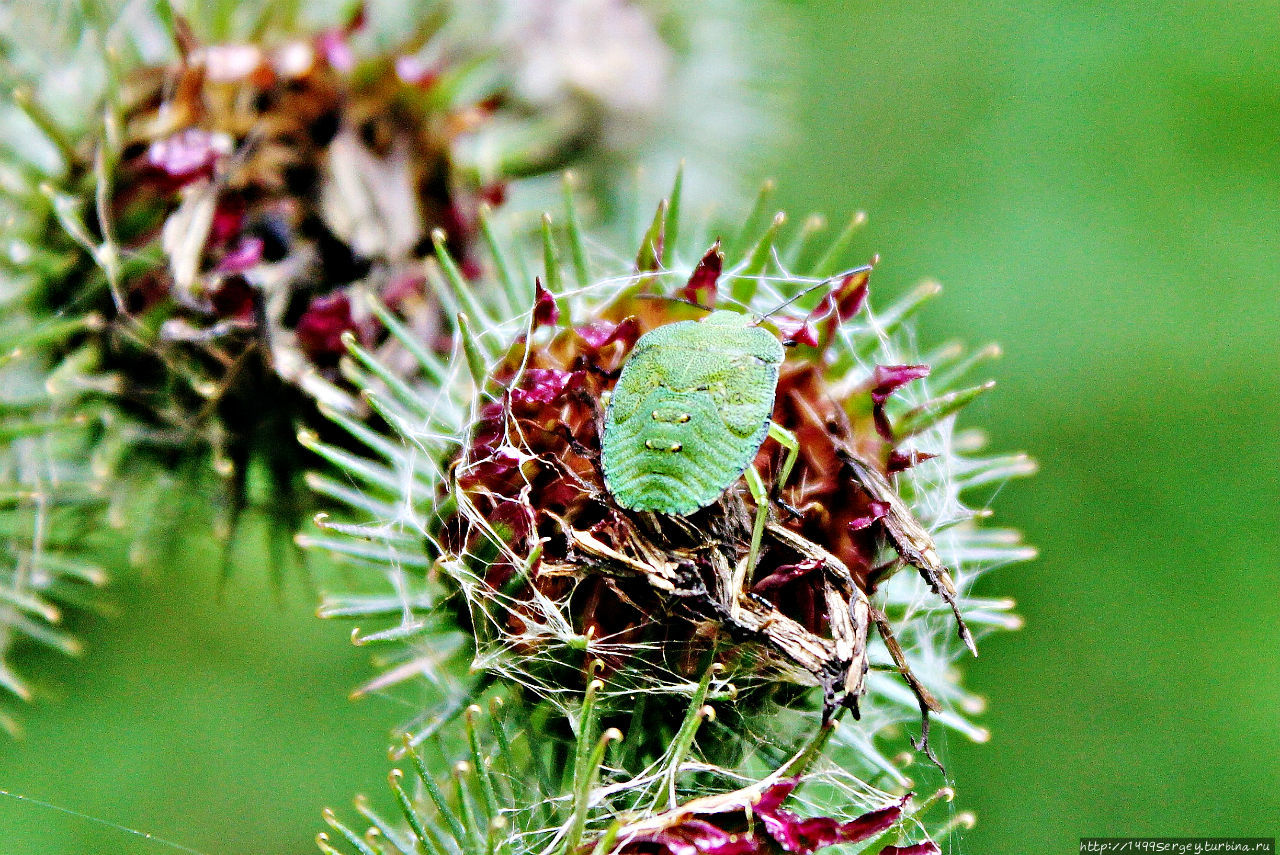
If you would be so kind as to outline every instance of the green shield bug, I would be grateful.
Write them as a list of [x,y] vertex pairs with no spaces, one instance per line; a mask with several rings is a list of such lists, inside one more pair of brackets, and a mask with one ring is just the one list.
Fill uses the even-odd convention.
[[[744,475],[758,508],[748,558],[735,572],[731,590],[737,595],[755,564],[767,516],[768,500],[762,479],[751,464],[767,436],[772,436],[789,450],[777,482],[782,484],[794,463],[799,448],[793,435],[771,421],[780,367],[784,360],[783,344],[748,315],[720,309],[699,321],[681,321],[658,327],[641,337],[624,365],[609,402],[602,445],[605,485],[622,508],[684,516],[712,504]],[[736,595],[730,607],[736,615]]]

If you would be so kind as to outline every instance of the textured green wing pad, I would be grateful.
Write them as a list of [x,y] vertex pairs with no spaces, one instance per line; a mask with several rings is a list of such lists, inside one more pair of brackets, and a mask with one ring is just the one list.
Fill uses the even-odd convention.
[[685,516],[712,503],[742,475],[767,436],[783,354],[781,343],[767,331],[749,324],[751,319],[735,312],[719,311],[700,322],[686,321],[661,326],[641,338],[624,366],[607,413],[603,444],[603,467],[607,487],[622,507]]

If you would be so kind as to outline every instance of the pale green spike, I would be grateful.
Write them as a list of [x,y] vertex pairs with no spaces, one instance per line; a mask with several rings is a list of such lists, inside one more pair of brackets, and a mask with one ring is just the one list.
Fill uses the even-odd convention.
[[430,609],[436,604],[427,596],[405,597],[398,595],[351,595],[342,597],[326,596],[317,609],[317,616],[323,618],[374,617],[401,617],[407,607],[413,609]]
[[91,564],[53,552],[43,551],[39,553],[27,552],[18,552],[19,557],[28,562],[32,566],[60,576],[74,578],[93,586],[100,587],[107,583],[107,575],[99,566]]
[[[974,368],[982,363],[1000,358],[1004,351],[996,344],[992,343],[973,352],[969,356],[958,361],[954,364],[941,371],[934,370],[931,381],[936,388],[947,388],[953,385]],[[937,365],[939,363],[923,360],[929,364]]]
[[[517,780],[516,775],[517,766],[511,746],[501,720],[502,698],[493,696],[490,701],[490,727],[498,746],[498,757],[502,765],[507,781],[512,785]],[[507,791],[510,797],[512,788],[508,786]]]
[[423,344],[420,338],[406,327],[396,315],[381,302],[373,292],[365,292],[366,302],[369,308],[393,337],[402,344],[414,358],[425,377],[437,386],[443,384],[447,375],[447,368],[439,357]]
[[325,809],[322,814],[324,820],[330,827],[339,832],[347,842],[354,846],[361,855],[380,855],[376,851],[365,843],[356,833],[340,822],[331,810]]
[[23,421],[4,424],[0,424],[0,442],[10,442],[20,438],[46,435],[64,430],[84,426],[84,418],[72,416],[67,418],[47,421]]
[[[870,325],[878,335],[863,336],[857,344],[857,357],[866,359],[883,345],[883,337],[892,333],[900,327],[902,323],[913,315],[929,300],[941,293],[941,286],[935,282],[925,282],[903,295],[885,311],[871,316]],[[843,371],[851,367],[855,360],[855,354],[845,351],[833,366],[833,370]]]
[[415,535],[400,531],[391,531],[381,527],[358,524],[334,522],[328,519],[328,513],[319,513],[314,517],[314,522],[317,527],[325,531],[346,535],[358,539],[366,539],[376,536],[380,542],[390,546],[411,547],[417,547],[420,543],[420,539]]
[[315,842],[323,855],[346,855],[332,846],[329,842],[329,838],[326,833],[320,832],[316,837]]
[[0,366],[25,352],[37,351],[48,344],[54,344],[84,330],[101,329],[102,321],[101,316],[94,314],[79,315],[65,320],[54,320],[32,326],[20,326],[11,332],[0,335]]
[[713,675],[723,670],[723,666],[716,662],[706,669],[688,704],[685,717],[666,754],[664,761],[666,768],[658,782],[660,787],[652,804],[654,810],[663,809],[663,796],[666,795],[666,809],[674,809],[677,804],[676,785],[681,765],[692,746],[698,729],[707,715],[706,700]]
[[957,412],[981,395],[995,386],[994,381],[989,381],[980,385],[956,391],[935,398],[908,411],[894,427],[895,436],[900,439],[909,437],[928,429],[947,417]]
[[32,693],[30,688],[23,682],[0,660],[0,688],[6,689],[22,700],[29,702],[32,698]]
[[420,418],[427,419],[431,414],[430,408],[410,386],[358,343],[353,333],[349,330],[342,333],[341,340],[348,353],[353,357],[378,380],[385,384],[397,401]]
[[484,309],[476,299],[474,291],[461,272],[452,256],[447,249],[445,232],[441,229],[434,229],[431,236],[436,253],[436,259],[448,282],[453,291],[458,308],[485,328],[489,328],[493,324]]
[[0,601],[29,614],[35,615],[50,623],[58,623],[61,618],[61,612],[57,607],[19,589],[7,588],[0,587]]
[[748,254],[741,268],[733,272],[730,292],[733,299],[744,306],[749,305],[759,286],[758,277],[765,272],[771,260],[774,243],[786,218],[784,212],[778,212],[768,227]]
[[483,831],[472,804],[472,799],[468,796],[466,783],[464,779],[470,770],[468,764],[460,762],[453,767],[452,776],[454,783],[454,794],[461,817],[462,823],[468,832],[471,846],[463,851],[470,853],[478,853],[485,848],[484,840],[486,836]]
[[563,188],[566,222],[566,227],[577,284],[581,288],[586,288],[591,284],[589,268],[579,219],[576,206],[575,195],[577,182],[576,175],[570,171],[564,173]]
[[573,812],[565,839],[558,851],[562,855],[568,855],[577,851],[585,827],[590,794],[594,788],[608,745],[623,738],[622,732],[615,728],[609,728],[597,741],[587,760],[584,777],[575,780]]
[[735,253],[749,239],[750,235],[756,233],[759,227],[759,221],[765,216],[777,186],[774,180],[770,179],[763,182],[750,211],[732,242],[731,248]]
[[379,487],[392,494],[399,494],[403,486],[402,479],[389,467],[377,464],[324,443],[320,442],[316,434],[310,431],[303,430],[298,432],[298,440],[303,447],[319,455],[328,461],[349,477],[359,479],[373,486]]
[[391,565],[425,569],[430,567],[434,561],[412,550],[406,551],[392,549],[384,544],[369,543],[345,537],[323,537],[300,534],[295,536],[294,541],[299,547],[313,549],[323,549],[332,553],[358,559],[367,560],[382,565]]
[[506,252],[496,235],[491,218],[492,211],[488,203],[482,203],[479,208],[479,220],[482,237],[494,264],[496,274],[507,304],[506,316],[510,316],[522,310],[528,305],[530,298],[519,286]]
[[856,232],[866,223],[867,215],[860,211],[855,213],[842,231],[818,260],[810,271],[810,275],[816,278],[823,278],[831,275],[840,269],[841,259],[851,243]]
[[[423,438],[422,427],[412,425],[404,412],[390,405],[379,396],[365,389],[360,395],[370,408],[389,424],[402,436],[427,454],[433,454],[437,449],[429,447]],[[455,428],[452,424],[447,425],[442,419],[434,418],[431,427],[441,431]]]
[[483,391],[487,379],[488,373],[484,357],[480,347],[473,333],[466,314],[460,313],[457,317],[458,330],[462,343],[470,373],[477,389]]
[[352,437],[375,453],[388,460],[395,460],[399,455],[400,447],[366,425],[359,419],[354,419],[340,412],[321,406],[321,413],[324,417],[340,426]]
[[75,637],[44,624],[27,618],[19,613],[11,613],[4,618],[8,628],[19,632],[32,641],[72,657],[78,657],[84,654],[84,645]]
[[399,831],[388,822],[371,806],[366,797],[358,796],[355,802],[356,811],[366,819],[379,834],[402,855],[414,855],[416,847],[412,841],[404,839]]
[[613,850],[615,844],[618,836],[624,825],[623,820],[615,820],[607,829],[604,834],[600,837],[592,851],[591,855],[606,855]]
[[490,821],[500,816],[495,789],[490,770],[482,753],[475,719],[482,711],[478,705],[472,704],[464,712],[464,725],[476,778],[479,782],[487,816]]
[[669,205],[665,225],[665,232],[662,257],[664,268],[672,265],[677,246],[683,189],[684,173],[685,162],[682,158],[678,166],[669,197]]
[[35,98],[31,87],[21,86],[12,90],[11,94],[13,102],[57,149],[65,167],[68,169],[79,161],[74,145],[58,123]]
[[[597,700],[597,695],[604,685],[599,679],[592,679],[586,688],[575,731],[576,741],[575,762],[571,770],[575,786],[585,779],[587,772],[586,768],[592,748],[598,721],[599,712]],[[590,670],[593,675],[601,669],[601,663],[596,660],[591,663]]]
[[642,240],[640,249],[635,261],[635,269],[637,273],[657,272],[663,268],[663,260],[665,237],[665,225],[668,202],[664,199],[659,203],[654,217]]
[[827,228],[827,219],[820,214],[813,214],[806,218],[800,229],[786,248],[780,252],[780,257],[787,268],[793,268],[801,262],[811,246],[813,239]]
[[390,787],[395,798],[396,803],[415,837],[419,840],[430,855],[445,855],[443,849],[436,847],[434,839],[429,838],[420,816],[410,797],[401,784],[403,773],[400,769],[393,769],[388,777]]
[[540,230],[543,254],[544,277],[543,281],[546,288],[554,295],[560,297],[564,291],[564,284],[560,266],[556,256],[556,252],[551,216],[545,212],[542,217]]

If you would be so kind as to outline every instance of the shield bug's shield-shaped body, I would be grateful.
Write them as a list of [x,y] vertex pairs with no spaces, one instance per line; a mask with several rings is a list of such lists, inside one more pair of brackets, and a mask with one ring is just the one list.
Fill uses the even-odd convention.
[[606,486],[622,508],[684,516],[710,505],[744,474],[768,434],[784,351],[780,342],[749,315],[720,310],[699,321],[676,322],[656,328],[640,338],[624,366],[608,407],[603,442],[603,464]]

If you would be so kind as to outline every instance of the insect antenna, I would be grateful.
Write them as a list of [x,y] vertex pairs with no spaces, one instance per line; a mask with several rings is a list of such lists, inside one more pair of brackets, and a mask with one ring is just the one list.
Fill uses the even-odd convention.
[[715,311],[713,307],[709,307],[694,300],[681,297],[657,294],[650,294],[645,293],[636,295],[638,299],[659,300],[681,303],[708,313]]
[[854,274],[872,270],[872,265],[862,265],[862,266],[848,270],[827,278],[820,282],[794,295],[775,307],[765,314],[759,317],[757,324],[760,323],[816,290],[824,287],[835,281],[841,281]]
[[824,281],[814,285],[789,298],[766,313],[758,317],[757,325],[763,322],[795,302],[806,296],[814,291],[826,286],[831,280],[824,280]]

